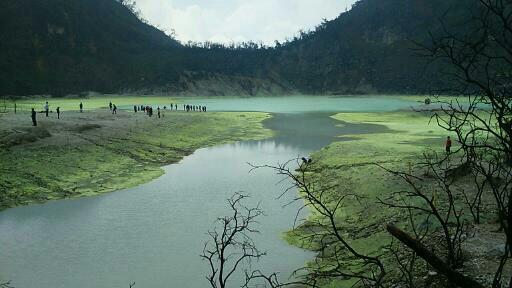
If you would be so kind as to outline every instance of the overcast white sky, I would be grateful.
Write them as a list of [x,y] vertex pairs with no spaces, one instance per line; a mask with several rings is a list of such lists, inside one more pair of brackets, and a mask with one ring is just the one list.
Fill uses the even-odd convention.
[[323,18],[331,20],[350,7],[357,0],[137,0],[137,6],[144,18],[154,25],[167,30],[174,29],[178,39],[183,42],[192,41],[211,41],[224,43],[246,41],[261,41],[272,46],[275,40],[281,41],[296,34],[301,29],[308,30],[319,24]]

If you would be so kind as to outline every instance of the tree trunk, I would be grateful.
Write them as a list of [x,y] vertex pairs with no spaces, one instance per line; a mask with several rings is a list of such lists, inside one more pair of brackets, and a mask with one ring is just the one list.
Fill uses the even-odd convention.
[[443,275],[453,284],[459,287],[470,288],[483,288],[484,286],[472,279],[464,275],[453,269],[442,260],[426,248],[423,244],[418,241],[414,239],[406,233],[393,225],[387,225],[387,230],[389,233],[415,252],[419,256],[423,259],[436,270]]

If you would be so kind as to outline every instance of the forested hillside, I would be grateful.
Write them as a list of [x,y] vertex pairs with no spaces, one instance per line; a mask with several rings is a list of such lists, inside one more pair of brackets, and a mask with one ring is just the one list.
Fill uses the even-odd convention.
[[180,44],[155,28],[143,23],[128,9],[116,1],[108,0],[7,0],[2,2],[0,13],[0,94],[25,94],[46,93],[59,94],[89,90],[95,90],[107,92],[113,91],[131,82],[141,80],[141,75],[156,73],[161,57],[166,54],[168,59]]
[[303,92],[314,93],[318,91],[336,93],[420,93],[435,89],[443,88],[443,81],[439,74],[443,67],[431,63],[431,59],[420,56],[419,46],[430,42],[429,33],[441,33],[441,22],[451,23],[450,27],[458,27],[455,22],[470,11],[469,6],[472,1],[432,0],[364,0],[356,3],[351,10],[332,21],[326,22],[319,26],[315,32],[303,34],[301,38],[280,49],[274,67],[282,77],[288,79]]
[[[276,47],[261,47],[250,43],[231,48],[219,45],[185,46],[154,27],[143,22],[129,8],[115,0],[4,0],[0,12],[0,95],[19,95],[42,94],[62,95],[84,91],[113,92],[132,91],[228,95],[234,91],[248,95],[286,93],[331,94],[360,93],[421,93],[443,88],[442,65],[431,65],[429,59],[418,56],[414,42],[428,42],[430,32],[440,31],[440,21],[453,21],[468,10],[467,6],[473,1],[437,0],[364,0],[357,2],[351,10],[342,14],[335,20],[321,23],[315,31],[301,33],[286,43],[277,43]],[[207,84],[217,88],[202,89]],[[226,89],[233,85],[238,89]]]

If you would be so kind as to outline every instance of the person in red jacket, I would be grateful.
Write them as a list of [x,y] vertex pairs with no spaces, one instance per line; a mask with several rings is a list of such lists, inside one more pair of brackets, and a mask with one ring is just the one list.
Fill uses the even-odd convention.
[[450,136],[448,136],[445,144],[446,151],[447,153],[451,153],[451,149],[452,143]]

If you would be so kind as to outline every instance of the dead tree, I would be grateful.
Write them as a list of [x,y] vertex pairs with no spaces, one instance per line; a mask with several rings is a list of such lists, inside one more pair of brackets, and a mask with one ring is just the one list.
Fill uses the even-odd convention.
[[[227,200],[233,215],[222,217],[217,219],[217,227],[213,230],[208,232],[210,240],[206,242],[201,257],[208,262],[210,269],[210,274],[206,277],[212,288],[223,288],[228,287],[228,283],[232,276],[240,270],[244,268],[243,265],[250,265],[251,261],[258,261],[266,252],[259,251],[250,235],[260,232],[252,226],[257,225],[257,218],[263,215],[263,211],[259,207],[249,208],[245,206],[243,202],[248,196],[237,193]],[[246,272],[246,275],[252,275],[252,272]]]
[[[475,175],[474,179],[480,182],[474,185],[485,185],[494,200],[500,221],[501,228],[506,237],[506,252],[500,263],[500,268],[496,271],[493,287],[503,287],[503,268],[508,260],[512,241],[512,92],[512,2],[503,0],[479,0],[464,25],[464,29],[444,26],[441,36],[432,36],[431,43],[422,47],[424,55],[438,61],[442,61],[450,67],[454,85],[448,92],[457,95],[463,95],[467,98],[463,103],[455,100],[439,101],[442,109],[433,116],[440,126],[456,134],[461,147],[460,153],[467,159],[467,164]],[[478,203],[480,194],[476,199],[465,201],[471,203]]]
[[265,214],[258,206],[254,207],[248,207],[243,202],[250,197],[239,193],[236,193],[227,200],[232,213],[228,216],[218,218],[216,222],[216,228],[208,233],[209,241],[205,243],[203,252],[200,256],[208,263],[210,272],[206,277],[209,283],[212,288],[230,287],[229,283],[233,275],[239,274],[243,282],[240,287],[250,288],[255,283],[265,287],[276,288],[292,286],[293,287],[306,287],[317,288],[316,281],[310,281],[306,282],[299,279],[287,282],[282,282],[279,278],[278,272],[267,274],[258,269],[253,270],[250,265],[267,254],[259,250],[251,237],[260,232],[254,227],[258,224],[257,219]]
[[451,267],[447,263],[431,252],[431,250],[420,242],[410,236],[406,233],[400,229],[392,225],[388,225],[387,230],[390,234],[410,248],[435,269],[447,277],[450,283],[457,285],[458,287],[471,288],[484,288],[481,284],[471,278],[464,275],[459,272]]
[[409,214],[409,225],[416,236],[422,232],[418,231],[420,228],[424,230],[423,234],[419,240],[430,234],[431,237],[437,231],[431,231],[430,227],[433,223],[439,225],[441,233],[441,242],[445,252],[446,263],[450,268],[455,269],[462,266],[462,255],[461,246],[467,234],[467,223],[463,218],[464,204],[456,200],[457,196],[452,186],[454,180],[449,175],[446,168],[442,167],[430,155],[425,157],[424,169],[431,172],[428,179],[408,173],[393,171],[382,166],[381,168],[398,177],[408,184],[409,189],[397,192],[387,198],[383,199],[378,198],[379,202],[388,207],[402,209],[406,210]]
[[458,85],[451,90],[452,94],[465,95],[466,99],[463,103],[456,100],[437,101],[441,105],[441,111],[436,111],[434,117],[440,126],[457,134],[459,143],[469,165],[477,165],[475,171],[486,178],[491,183],[494,178],[502,178],[510,174],[510,160],[512,160],[512,89],[512,19],[510,12],[512,5],[511,1],[493,0],[479,0],[480,5],[479,14],[474,16],[471,22],[473,29],[461,35],[444,28],[444,36],[432,38],[432,44],[424,48],[428,56],[446,61],[454,70],[454,80]]
[[304,230],[301,240],[310,243],[314,243],[319,246],[317,250],[319,254],[315,261],[307,269],[307,273],[303,278],[303,283],[314,285],[319,282],[340,279],[346,280],[355,279],[361,286],[376,287],[383,287],[386,273],[383,262],[379,259],[379,255],[372,255],[367,252],[358,251],[351,243],[353,239],[345,234],[344,228],[340,226],[338,218],[343,207],[351,200],[359,199],[355,194],[347,191],[340,195],[334,187],[326,187],[311,177],[312,161],[305,159],[295,159],[276,166],[265,165],[252,167],[257,168],[271,168],[279,175],[284,176],[284,181],[291,180],[291,185],[283,194],[288,192],[295,193],[299,192],[293,201],[303,201],[304,204],[297,214],[297,218],[302,209],[308,208],[316,215],[321,216],[302,224],[299,228]]
[[[462,244],[470,235],[470,227],[464,217],[464,213],[467,209],[466,202],[460,201],[462,194],[454,189],[455,178],[452,174],[448,164],[444,161],[440,161],[431,154],[425,154],[425,161],[416,169],[416,173],[412,172],[407,173],[391,170],[381,166],[381,168],[398,177],[408,184],[406,189],[396,192],[384,199],[379,198],[379,202],[389,208],[407,211],[407,224],[401,224],[411,231],[407,232],[393,225],[388,225],[387,230],[390,234],[410,249],[432,267],[445,277],[451,286],[462,287],[483,287],[478,282],[456,271],[463,265]],[[401,266],[406,274],[410,277],[418,272],[414,264],[406,267]],[[428,171],[428,175],[421,177],[422,171]],[[410,287],[414,287],[414,283],[409,280]]]

